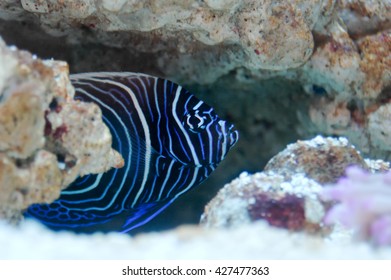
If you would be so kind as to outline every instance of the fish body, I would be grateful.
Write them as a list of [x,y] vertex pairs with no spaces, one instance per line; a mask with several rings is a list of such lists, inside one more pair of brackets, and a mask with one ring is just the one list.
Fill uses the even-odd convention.
[[71,81],[75,88],[75,98],[87,102],[94,102],[101,108],[104,121],[109,128],[113,137],[112,145],[123,157],[125,161],[124,167],[99,174],[92,174],[77,178],[71,185],[61,192],[60,198],[50,204],[34,204],[27,209],[27,215],[37,218],[50,227],[59,228],[71,228],[92,226],[110,221],[114,217],[125,212],[129,215],[121,230],[126,232],[144,224],[160,213],[181,195],[203,182],[223,159],[229,150],[238,141],[238,133],[231,124],[219,118],[211,107],[180,86],[168,80],[137,73],[117,73],[102,72],[71,75]]

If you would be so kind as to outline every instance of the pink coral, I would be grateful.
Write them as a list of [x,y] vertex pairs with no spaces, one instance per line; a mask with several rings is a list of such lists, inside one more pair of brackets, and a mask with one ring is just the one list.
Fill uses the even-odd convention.
[[377,245],[391,245],[391,172],[375,174],[369,173],[357,167],[349,167],[346,171],[346,177],[340,179],[336,184],[325,189],[322,193],[322,198],[328,201],[333,201],[340,202],[331,207],[325,217],[325,224],[331,224],[338,222],[347,227],[355,230],[360,238],[366,239],[371,241]]

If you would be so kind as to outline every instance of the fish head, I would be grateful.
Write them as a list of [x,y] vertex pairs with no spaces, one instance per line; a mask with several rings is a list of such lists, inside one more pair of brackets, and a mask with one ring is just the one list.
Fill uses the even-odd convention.
[[238,140],[239,134],[232,124],[218,117],[218,116],[213,108],[197,98],[186,90],[182,89],[181,92],[177,91],[173,101],[172,109],[174,121],[174,128],[170,135],[170,151],[171,156],[183,164],[199,167],[213,167],[213,169],[223,160],[230,149],[235,145]]

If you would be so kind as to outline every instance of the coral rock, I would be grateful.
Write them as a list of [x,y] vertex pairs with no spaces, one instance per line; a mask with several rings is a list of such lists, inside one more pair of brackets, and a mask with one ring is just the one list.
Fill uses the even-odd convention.
[[369,116],[368,121],[368,129],[370,137],[372,141],[371,144],[375,147],[385,149],[388,151],[391,151],[390,138],[391,140],[391,127],[390,123],[391,117],[391,103],[388,103],[381,106]]
[[44,109],[39,94],[43,88],[36,84],[27,82],[19,87],[14,89],[12,93],[6,89],[2,96],[4,101],[0,105],[0,150],[6,152],[12,157],[25,159],[37,150],[43,147],[44,143],[44,137],[43,133],[45,122],[44,118],[42,118],[42,113]]
[[67,185],[73,181],[77,175],[82,176],[91,173],[101,173],[112,167],[120,168],[123,164],[123,159],[117,152],[111,149],[112,138],[108,128],[102,121],[102,114],[97,104],[81,102],[76,100],[68,102],[56,104],[56,108],[51,109],[46,115],[47,122],[46,137],[49,140],[47,146],[50,150],[54,150],[61,154],[65,165],[68,169],[64,184]]
[[302,230],[315,231],[319,231],[321,222],[325,212],[324,206],[317,200],[317,193],[321,190],[321,186],[313,180],[307,178],[300,174],[294,176],[289,180],[278,174],[265,172],[251,175],[244,173],[223,188],[211,202],[205,207],[205,211],[201,218],[201,223],[207,227],[236,227],[257,220],[266,220],[270,225],[296,231]]
[[[332,37],[318,47],[309,61],[299,72],[304,71],[300,74],[300,78],[304,83],[305,90],[313,95],[310,102],[309,114],[312,124],[316,126],[314,130],[326,134],[343,135],[347,138],[362,151],[374,157],[380,156],[386,160],[390,155],[391,146],[389,140],[384,141],[387,136],[385,135],[387,123],[384,115],[387,110],[385,104],[390,103],[391,71],[391,39],[390,31],[382,31],[373,35],[363,37],[353,40],[345,30],[336,23],[329,25]],[[382,124],[374,125],[374,119],[380,120],[378,114],[383,114]],[[322,89],[321,97],[314,89]],[[308,123],[306,127],[312,127]],[[390,5],[387,10],[391,10]]]
[[379,0],[372,1],[358,0],[341,0],[339,4],[340,8],[339,14],[348,28],[349,33],[356,37],[375,33],[381,30],[389,29],[391,26],[391,5],[389,1]]
[[20,210],[26,208],[30,205],[37,202],[48,203],[58,198],[62,184],[62,175],[60,170],[57,165],[57,159],[55,155],[44,150],[39,150],[34,156],[31,162],[21,162],[8,157],[4,154],[0,152],[0,217],[4,217],[16,223],[20,218]]
[[297,143],[288,145],[286,149],[278,154],[269,161],[264,170],[265,171],[272,171],[287,176],[302,173],[308,177],[320,183],[327,183],[334,182],[343,175],[345,168],[351,165],[357,165],[367,169],[367,164],[356,149],[348,143],[347,139],[342,137],[337,139],[329,137],[325,138],[320,136],[308,141],[298,141]]
[[355,165],[363,168],[379,170],[383,168],[387,169],[387,165],[380,162],[366,161],[362,159],[358,151],[344,138],[332,139],[319,136],[313,139],[292,144],[269,161],[264,171],[251,175],[244,173],[230,183],[224,186],[206,207],[200,223],[208,227],[235,227],[258,220],[265,220],[272,226],[283,228],[293,231],[305,231],[313,233],[328,234],[337,232],[340,228],[334,228],[324,225],[323,218],[331,203],[321,200],[320,195],[325,183],[335,182],[341,177],[348,166]]
[[8,48],[0,38],[0,217],[15,221],[20,220],[20,211],[35,203],[49,203],[58,198],[60,191],[80,175],[103,172],[113,167],[120,167],[124,164],[122,157],[115,151],[111,149],[111,135],[108,128],[103,123],[100,110],[97,105],[73,100],[74,91],[68,76],[68,67],[66,63],[58,61],[43,61],[24,51],[19,51],[14,47]]
[[[14,19],[36,21],[47,32],[56,36],[66,35],[74,42],[85,38],[85,34],[78,28],[82,27],[92,30],[96,39],[109,46],[123,47],[142,52],[160,53],[158,60],[159,67],[170,75],[179,75],[195,81],[211,82],[235,68],[242,67],[254,69],[264,69],[283,70],[304,64],[312,54],[314,43],[311,31],[317,23],[322,26],[329,21],[335,6],[335,1],[316,0],[308,1],[297,0],[288,2],[267,0],[257,1],[242,1],[238,0],[222,1],[174,1],[170,0],[156,1],[100,1],[96,0],[80,1],[40,1],[24,0],[19,3],[0,4],[0,17],[7,18],[12,14]],[[106,31],[117,32],[114,37]],[[172,60],[173,54],[181,59]],[[126,36],[118,36],[120,32]],[[178,74],[178,68],[183,70]],[[204,60],[205,54],[209,58]],[[130,36],[133,40],[129,43]]]

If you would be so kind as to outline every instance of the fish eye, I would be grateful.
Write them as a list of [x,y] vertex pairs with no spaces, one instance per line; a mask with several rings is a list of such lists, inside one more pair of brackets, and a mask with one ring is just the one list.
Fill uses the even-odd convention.
[[194,110],[196,111],[189,112],[184,118],[183,125],[188,128],[191,132],[196,133],[202,132],[211,121],[211,119],[210,115],[199,111],[200,110]]

